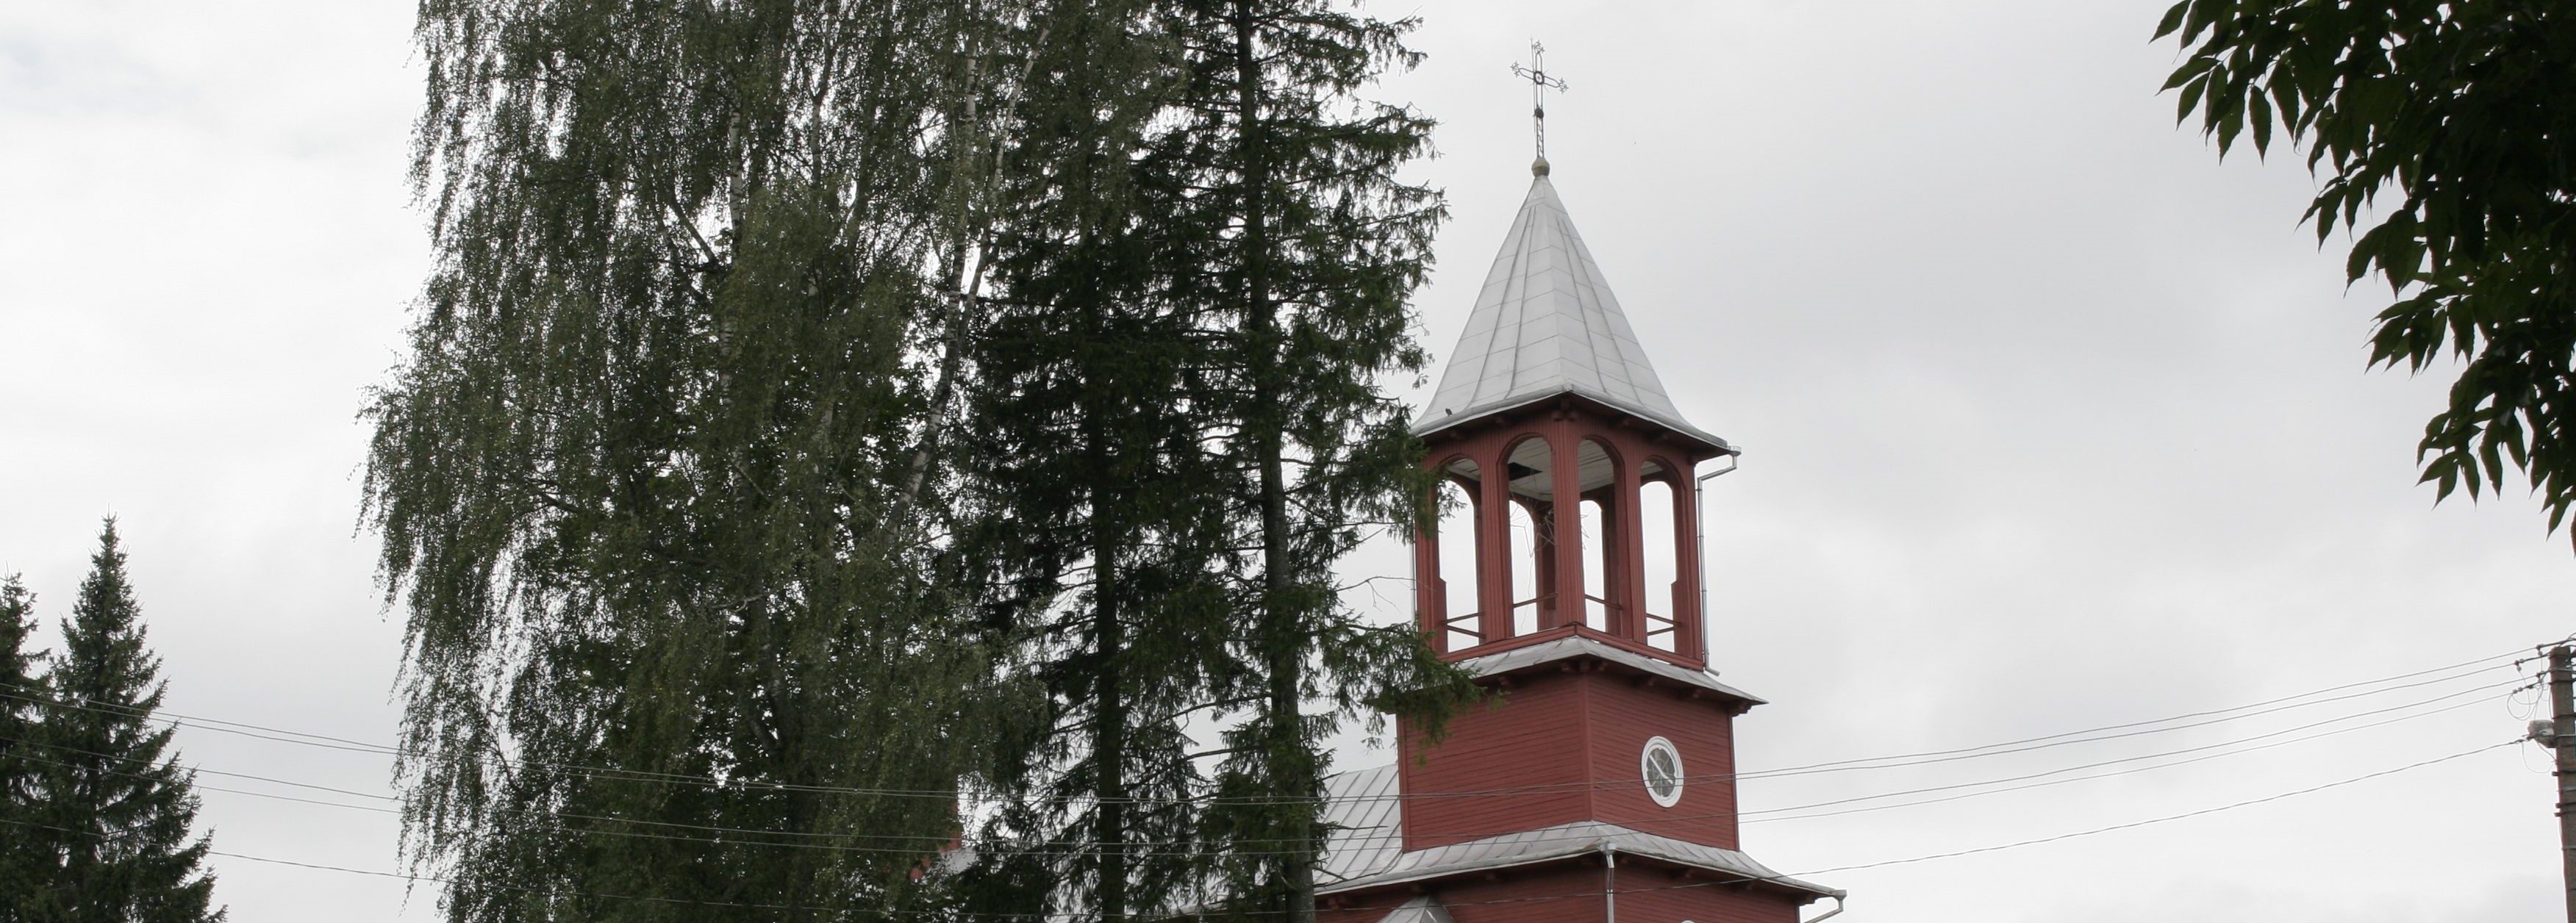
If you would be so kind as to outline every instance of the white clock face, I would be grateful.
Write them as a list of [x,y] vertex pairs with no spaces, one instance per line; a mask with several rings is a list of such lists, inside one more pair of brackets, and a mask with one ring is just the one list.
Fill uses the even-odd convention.
[[1679,801],[1683,789],[1685,774],[1681,758],[1673,744],[1664,737],[1656,736],[1647,742],[1641,754],[1641,776],[1647,794],[1660,806],[1670,808]]

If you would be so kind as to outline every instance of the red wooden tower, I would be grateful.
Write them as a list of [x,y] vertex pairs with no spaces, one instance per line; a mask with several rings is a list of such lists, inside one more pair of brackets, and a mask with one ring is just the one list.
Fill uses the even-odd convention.
[[1707,667],[1694,474],[1705,462],[1731,461],[1737,449],[1682,419],[1558,198],[1542,161],[1418,431],[1465,515],[1415,541],[1419,624],[1442,654],[1502,694],[1501,706],[1461,714],[1437,744],[1402,726],[1397,766],[1336,776],[1329,817],[1339,829],[1328,853],[1320,900],[1329,923],[1720,923],[1796,923],[1801,905],[1842,892],[1777,874],[1744,854],[1738,841],[1732,719],[1762,701],[1719,681]]

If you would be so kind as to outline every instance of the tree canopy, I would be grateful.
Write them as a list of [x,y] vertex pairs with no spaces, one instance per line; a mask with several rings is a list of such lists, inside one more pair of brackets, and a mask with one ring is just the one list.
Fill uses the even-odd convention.
[[403,757],[408,845],[446,879],[445,912],[456,920],[817,919],[901,903],[920,864],[957,831],[957,780],[974,767],[991,652],[960,587],[942,467],[930,461],[945,381],[939,347],[954,305],[965,191],[997,13],[989,3],[637,1],[570,4],[429,0],[416,27],[429,78],[414,163],[437,258],[416,312],[409,359],[368,408],[376,429],[366,484],[385,577],[407,620]]
[[1179,78],[1164,3],[1049,3],[1031,23],[1046,39],[1029,45],[1030,80],[1017,107],[1022,129],[1003,139],[1001,199],[1010,215],[991,237],[992,290],[973,337],[968,436],[975,496],[999,527],[973,553],[999,578],[993,602],[1022,641],[1011,662],[1038,686],[1042,716],[1010,731],[993,783],[1008,807],[989,819],[973,887],[991,898],[983,909],[1031,914],[1089,912],[1110,919],[1166,914],[1195,894],[1201,788],[1188,725],[1209,701],[1233,614],[1226,589],[1234,536],[1221,497],[1229,465],[1217,447],[1223,425],[1207,412],[1217,365],[1209,308],[1161,297],[1157,284],[1178,227],[1168,209],[1178,178],[1141,152],[1162,132]]
[[[1393,175],[1427,148],[1427,119],[1356,95],[1387,68],[1410,64],[1404,29],[1321,0],[597,2],[429,0],[417,28],[430,79],[414,167],[438,254],[411,331],[411,355],[367,410],[376,427],[366,484],[388,592],[407,620],[403,776],[413,858],[446,880],[445,913],[464,920],[854,919],[956,911],[1162,914],[1187,897],[1310,915],[1324,736],[1378,692],[1432,704],[1465,694],[1407,625],[1372,629],[1336,600],[1330,568],[1371,527],[1406,528],[1425,486],[1387,381],[1418,371],[1407,297],[1422,276],[1437,197]],[[931,855],[970,836],[980,866],[961,894]]]
[[33,912],[33,899],[42,892],[50,838],[37,809],[36,790],[37,772],[45,765],[31,752],[41,743],[35,738],[48,700],[37,665],[43,654],[28,648],[36,628],[33,597],[17,573],[0,578],[0,828],[6,828],[0,839],[0,920],[19,920]]
[[2464,363],[2443,410],[2430,419],[2418,449],[2423,476],[2438,492],[2500,490],[2509,471],[2519,469],[2545,505],[2553,531],[2576,502],[2576,9],[2554,0],[2182,0],[2167,11],[2155,35],[2176,37],[2189,54],[2165,85],[2224,153],[2247,137],[2261,154],[2279,137],[2301,147],[2322,185],[2307,213],[2322,242],[2339,228],[2356,234],[2346,268],[2352,282],[2375,274],[2390,287],[2394,302],[2377,315],[2370,362],[2420,371],[2454,360]]
[[1173,18],[1187,78],[1177,126],[1152,155],[1205,194],[1176,198],[1173,209],[1186,235],[1165,272],[1172,300],[1214,308],[1223,373],[1206,412],[1225,426],[1224,450],[1235,465],[1225,500],[1251,555],[1233,598],[1241,620],[1223,696],[1258,702],[1228,734],[1207,826],[1215,839],[1244,845],[1223,856],[1224,887],[1238,909],[1293,921],[1313,919],[1325,734],[1376,695],[1407,696],[1410,710],[1433,718],[1470,693],[1461,675],[1438,664],[1411,626],[1370,630],[1337,598],[1331,569],[1374,527],[1409,530],[1432,486],[1402,404],[1384,390],[1388,378],[1419,373],[1425,356],[1409,335],[1408,297],[1430,266],[1429,239],[1444,211],[1436,191],[1397,178],[1402,166],[1428,153],[1432,121],[1409,107],[1368,100],[1361,93],[1390,70],[1413,67],[1420,55],[1403,44],[1414,20],[1383,20],[1322,0],[1186,0]]
[[[1004,827],[1071,858],[1035,873],[1066,875],[1070,885],[1020,911],[1171,914],[1175,897],[1286,920],[1312,913],[1324,736],[1379,695],[1406,694],[1425,716],[1466,693],[1407,626],[1367,627],[1336,598],[1331,567],[1372,527],[1405,528],[1425,486],[1401,407],[1383,385],[1420,369],[1406,299],[1426,268],[1428,235],[1441,214],[1436,193],[1396,180],[1397,169],[1426,150],[1430,122],[1412,110],[1361,99],[1366,84],[1415,58],[1400,42],[1410,22],[1377,20],[1312,0],[1066,6],[1022,106],[1027,129],[1006,139],[1009,214],[995,236],[995,303],[977,339],[979,470],[1023,547],[996,560],[1072,603],[1027,607],[1059,728],[1031,744],[1026,810]],[[1222,745],[1195,753],[1191,723],[1222,730]]]
[[17,895],[25,920],[209,923],[226,917],[212,902],[214,878],[201,867],[211,844],[193,831],[199,803],[193,791],[194,772],[181,766],[170,747],[176,728],[153,719],[165,695],[158,657],[151,653],[113,519],[104,524],[90,572],[81,585],[70,617],[61,623],[62,650],[50,658],[41,692],[40,720],[29,731],[34,745],[19,752],[31,767],[29,824],[11,835],[29,837],[35,850],[34,891]]

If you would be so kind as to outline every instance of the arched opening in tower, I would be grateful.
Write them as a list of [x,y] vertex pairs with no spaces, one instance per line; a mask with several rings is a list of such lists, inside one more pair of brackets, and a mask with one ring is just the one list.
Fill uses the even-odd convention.
[[1447,633],[1447,650],[1461,649],[1482,642],[1477,625],[1482,606],[1479,554],[1484,538],[1480,529],[1481,511],[1477,498],[1481,490],[1480,468],[1472,459],[1459,458],[1444,468],[1438,495],[1440,515],[1436,528],[1438,573],[1434,577],[1441,581],[1442,623]]
[[1602,503],[1593,499],[1585,499],[1579,506],[1581,518],[1579,534],[1582,548],[1585,595],[1581,609],[1581,624],[1595,630],[1608,631],[1606,598],[1600,594],[1605,585],[1603,517]]
[[1638,508],[1643,538],[1643,572],[1646,596],[1643,604],[1647,643],[1656,648],[1669,651],[1678,649],[1675,629],[1678,543],[1674,489],[1669,481],[1669,473],[1650,463],[1643,473],[1648,479],[1641,484]]
[[1626,570],[1622,565],[1622,518],[1628,503],[1619,490],[1618,459],[1605,442],[1588,437],[1576,445],[1577,482],[1581,497],[1578,507],[1583,594],[1578,606],[1566,618],[1598,631],[1617,633],[1627,614],[1623,583]]
[[1553,598],[1555,537],[1553,490],[1553,451],[1546,437],[1533,435],[1514,444],[1507,456],[1510,502],[1510,542],[1508,551],[1511,573],[1510,594],[1512,635],[1533,634],[1557,605]]

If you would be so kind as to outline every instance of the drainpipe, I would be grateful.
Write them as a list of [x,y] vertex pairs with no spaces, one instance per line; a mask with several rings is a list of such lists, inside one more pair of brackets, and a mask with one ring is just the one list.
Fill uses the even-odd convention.
[[1699,629],[1702,635],[1702,658],[1707,656],[1710,623],[1708,601],[1710,584],[1705,547],[1706,523],[1710,513],[1705,503],[1705,489],[1708,481],[1737,470],[1740,450],[1730,449],[1726,455],[1727,467],[1696,477],[1694,485],[1695,541],[1694,550],[1700,576]]
[[1836,905],[1832,910],[1802,923],[1819,923],[1828,918],[1838,915],[1844,910],[1844,902],[1847,892],[1841,891],[1836,891],[1828,895],[1836,901]]
[[1605,923],[1616,923],[1615,894],[1616,847],[1614,843],[1604,842],[1600,847],[1605,860],[1605,882],[1604,886],[1605,906]]

